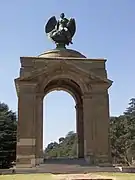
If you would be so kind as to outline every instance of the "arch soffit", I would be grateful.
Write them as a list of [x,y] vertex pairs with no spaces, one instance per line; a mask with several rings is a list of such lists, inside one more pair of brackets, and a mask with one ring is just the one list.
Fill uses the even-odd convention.
[[74,82],[70,80],[64,79],[55,79],[57,80],[53,80],[49,83],[47,85],[44,90],[44,93],[42,97],[46,96],[49,92],[51,92],[55,90],[62,90],[68,93],[72,96],[76,103],[76,104],[80,104],[81,102],[82,93],[80,87]]

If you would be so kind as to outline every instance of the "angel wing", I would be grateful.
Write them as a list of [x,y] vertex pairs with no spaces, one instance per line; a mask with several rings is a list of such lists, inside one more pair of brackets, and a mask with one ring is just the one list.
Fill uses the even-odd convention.
[[69,21],[67,26],[70,33],[71,33],[71,37],[73,37],[76,31],[76,25],[74,17],[73,19],[72,17]]
[[56,17],[54,16],[52,16],[48,21],[45,26],[45,31],[46,33],[50,33],[55,27],[57,23]]

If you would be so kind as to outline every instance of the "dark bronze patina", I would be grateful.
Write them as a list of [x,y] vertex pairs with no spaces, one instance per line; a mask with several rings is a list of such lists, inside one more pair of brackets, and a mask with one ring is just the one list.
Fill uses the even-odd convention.
[[50,38],[55,42],[56,46],[56,48],[65,48],[66,45],[73,44],[72,42],[72,38],[74,35],[76,30],[76,26],[75,19],[73,18],[68,19],[66,18],[65,17],[64,13],[61,13],[60,17],[61,18],[57,21],[55,16],[52,16],[48,21],[45,26],[45,31],[46,33],[49,37]]

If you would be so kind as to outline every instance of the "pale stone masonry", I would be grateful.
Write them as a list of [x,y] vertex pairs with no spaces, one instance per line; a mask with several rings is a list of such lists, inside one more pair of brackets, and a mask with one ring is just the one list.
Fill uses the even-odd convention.
[[64,50],[54,50],[46,52],[36,57],[21,57],[20,78],[15,79],[15,83],[18,97],[18,119],[17,142],[17,167],[31,167],[41,163],[43,159],[42,147],[43,133],[43,99],[46,94],[53,90],[58,89],[64,90],[70,93],[76,101],[76,116],[78,139],[78,158],[84,157],[91,164],[95,164],[110,163],[111,161],[109,139],[109,104],[108,89],[113,82],[107,78],[107,73],[105,65],[106,59],[89,59],[77,51],[66,49]]

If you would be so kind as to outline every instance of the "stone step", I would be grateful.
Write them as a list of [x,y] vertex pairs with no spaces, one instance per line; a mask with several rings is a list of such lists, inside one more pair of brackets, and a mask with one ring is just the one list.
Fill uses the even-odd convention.
[[113,167],[98,167],[92,166],[94,167],[88,166],[71,165],[57,164],[42,164],[41,166],[34,168],[17,168],[16,171],[18,173],[44,173],[61,174],[78,174],[82,173],[84,174],[92,172],[120,172],[120,170]]

